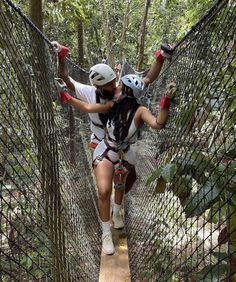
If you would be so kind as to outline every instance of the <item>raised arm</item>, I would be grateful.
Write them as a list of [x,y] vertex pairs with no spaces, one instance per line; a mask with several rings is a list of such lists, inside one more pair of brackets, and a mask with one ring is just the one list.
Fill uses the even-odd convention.
[[145,123],[154,129],[160,129],[164,128],[168,118],[169,114],[169,110],[165,109],[161,109],[157,117],[152,114],[147,108],[143,107],[142,107],[137,111],[140,111],[140,116],[139,120],[141,119],[143,123]]
[[155,52],[155,56],[156,60],[155,61],[144,78],[143,79],[146,86],[147,86],[155,80],[158,76],[160,72],[165,59],[166,58],[170,58],[172,55],[174,50],[171,45],[162,44],[161,46],[161,50],[159,50]]
[[160,129],[164,128],[168,119],[171,99],[174,95],[176,91],[176,86],[175,82],[171,82],[167,87],[167,89],[165,93],[165,96],[163,96],[160,102],[160,110],[157,116],[155,116],[145,107],[141,107],[138,109],[136,122],[138,127],[139,126],[143,123],[147,123],[151,128],[156,129]]
[[53,50],[57,53],[58,59],[58,76],[63,79],[67,86],[71,91],[75,91],[75,87],[73,82],[74,81],[70,79],[68,70],[66,62],[66,57],[69,52],[69,48],[66,47],[62,45],[55,41],[51,42],[51,43],[53,46]]
[[104,104],[97,103],[93,104],[90,104],[77,99],[72,97],[68,102],[71,105],[76,109],[79,111],[87,113],[105,113],[109,111],[112,107],[114,103],[111,101],[109,101]]
[[67,103],[73,106],[73,107],[79,111],[89,113],[105,113],[109,111],[112,107],[114,103],[113,101],[109,101],[104,104],[99,103],[91,104],[88,103],[80,100],[71,96],[68,92],[67,86],[65,82],[60,78],[55,78],[56,87],[57,87],[59,95],[60,100],[62,104],[66,104]]

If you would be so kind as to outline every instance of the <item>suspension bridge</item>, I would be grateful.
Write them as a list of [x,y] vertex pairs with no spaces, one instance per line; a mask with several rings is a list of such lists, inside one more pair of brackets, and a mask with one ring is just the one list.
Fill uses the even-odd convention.
[[[116,265],[117,259],[111,267],[120,269],[114,278],[103,268],[104,281],[164,281],[236,281],[236,126],[236,95],[235,82],[236,51],[235,24],[236,6],[234,1],[219,0],[187,34],[177,45],[172,60],[166,63],[160,76],[148,89],[142,101],[154,113],[158,112],[158,103],[168,82],[176,81],[178,90],[166,129],[158,132],[144,128],[136,145],[138,158],[137,169],[138,178],[133,188],[124,198],[125,232],[116,233],[119,250],[115,258],[120,259],[124,254],[124,261]],[[56,71],[55,57],[50,51],[50,42],[10,0],[2,0],[0,7],[0,56],[1,60],[0,97],[0,281],[99,281],[100,267],[105,264],[101,256],[101,233],[97,205],[97,194],[91,163],[91,152],[88,148],[89,123],[86,115],[73,111],[71,107],[60,105],[54,82]],[[70,76],[83,83],[88,83],[88,73],[68,60]],[[136,72],[125,60],[122,68],[123,74]]]

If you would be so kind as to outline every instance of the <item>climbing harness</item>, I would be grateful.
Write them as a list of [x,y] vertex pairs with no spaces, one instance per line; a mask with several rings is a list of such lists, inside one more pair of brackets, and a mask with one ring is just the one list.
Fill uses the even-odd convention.
[[[99,121],[100,119],[101,124],[98,123],[91,120],[91,123],[95,126],[101,129],[104,129],[108,118],[108,115],[106,114],[98,113]],[[99,141],[103,141],[102,140],[96,136],[97,135],[93,133],[93,137],[89,144],[88,143],[88,148],[92,150],[96,150],[94,149],[96,148]],[[101,103],[100,99],[100,95],[98,91],[96,91],[96,103]],[[92,140],[97,140],[98,142],[95,142]]]
[[132,166],[128,162],[124,160],[124,153],[121,149],[119,152],[119,160],[118,164],[114,165],[114,188],[118,190],[125,190],[125,186],[127,177],[130,172],[130,170]]
[[95,150],[98,144],[94,142],[90,142],[89,144],[88,142],[88,148],[92,150]]
[[[88,148],[92,150],[95,150],[99,142],[101,142],[102,140],[93,133],[91,139],[90,143],[88,144]],[[98,142],[96,142],[97,140]]]

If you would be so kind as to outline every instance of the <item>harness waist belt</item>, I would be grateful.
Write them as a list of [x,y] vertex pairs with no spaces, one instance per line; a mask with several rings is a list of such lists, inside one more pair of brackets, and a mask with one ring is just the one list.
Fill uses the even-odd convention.
[[110,145],[106,139],[104,139],[104,142],[109,149],[115,152],[123,151],[123,153],[129,152],[128,151],[130,147],[130,145],[127,145],[127,147],[123,149],[119,149],[115,147],[110,146]]

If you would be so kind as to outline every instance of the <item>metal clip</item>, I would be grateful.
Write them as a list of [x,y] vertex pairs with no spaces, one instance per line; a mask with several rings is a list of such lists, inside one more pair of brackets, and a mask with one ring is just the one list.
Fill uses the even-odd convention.
[[62,92],[67,91],[67,86],[65,82],[60,78],[54,78],[55,82],[58,92]]
[[60,44],[56,41],[52,41],[51,44],[52,48],[54,52],[59,53],[61,50]]

